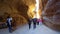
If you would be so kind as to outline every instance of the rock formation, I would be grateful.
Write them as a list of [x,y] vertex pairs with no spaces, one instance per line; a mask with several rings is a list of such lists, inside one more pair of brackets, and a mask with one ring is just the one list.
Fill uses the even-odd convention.
[[45,24],[49,27],[55,30],[60,30],[60,0],[49,0],[46,5],[43,11],[44,13],[43,19]]
[[[6,19],[9,14],[10,14],[11,17],[13,17],[13,24],[14,22],[16,26],[24,24],[26,24],[28,19],[29,19],[28,13],[27,15],[28,10],[31,10],[29,9],[30,5],[34,5],[35,1],[29,0],[0,0],[0,17],[3,17],[2,21],[3,19],[3,22],[6,22]],[[0,20],[0,22],[1,22],[1,21]]]

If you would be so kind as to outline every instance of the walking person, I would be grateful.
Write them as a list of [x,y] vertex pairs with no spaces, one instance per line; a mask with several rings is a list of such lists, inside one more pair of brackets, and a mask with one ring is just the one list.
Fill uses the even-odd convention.
[[33,28],[35,29],[36,28],[37,18],[34,18],[33,21]]
[[37,19],[37,25],[39,25],[39,23],[40,19]]
[[31,26],[32,19],[28,19],[29,28],[30,30]]
[[12,31],[12,24],[11,26],[12,21],[12,17],[8,16],[7,19],[7,24],[10,34]]

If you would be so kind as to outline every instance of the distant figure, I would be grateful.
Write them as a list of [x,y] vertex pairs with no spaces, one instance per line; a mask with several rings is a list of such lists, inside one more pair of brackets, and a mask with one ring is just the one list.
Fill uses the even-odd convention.
[[42,23],[42,19],[37,19],[37,24],[38,26],[40,22],[40,26]]
[[37,18],[34,18],[33,21],[33,28],[35,29],[36,28]]
[[39,19],[37,19],[37,25],[39,25]]
[[10,34],[12,31],[12,27],[11,22],[12,24],[12,17],[8,16],[7,19],[7,25],[9,29]]
[[28,19],[29,28],[30,30],[31,26],[32,19]]

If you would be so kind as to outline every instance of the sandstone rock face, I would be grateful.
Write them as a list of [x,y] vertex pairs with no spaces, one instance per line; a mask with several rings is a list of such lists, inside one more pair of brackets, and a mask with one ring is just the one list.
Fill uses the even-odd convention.
[[18,26],[19,25],[26,24],[27,23],[27,19],[29,19],[29,17],[27,13],[29,9],[29,6],[34,4],[35,2],[36,1],[28,0],[0,0],[0,16],[4,18],[4,22],[5,22],[8,15],[9,13],[12,18],[13,16],[13,23],[16,23],[14,24]]
[[42,9],[44,10],[44,8],[46,5],[48,1],[49,0],[42,0],[42,7],[43,5]]
[[[45,20],[45,23],[52,28],[56,30],[60,30],[60,0],[49,0],[46,5],[46,7],[45,7],[43,12],[44,12],[45,15],[43,19]],[[47,22],[49,23],[46,23]],[[49,24],[50,24],[51,25],[49,25]]]

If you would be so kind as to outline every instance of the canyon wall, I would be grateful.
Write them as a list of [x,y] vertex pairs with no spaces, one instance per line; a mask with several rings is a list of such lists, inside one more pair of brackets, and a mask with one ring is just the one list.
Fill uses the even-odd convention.
[[56,30],[60,31],[60,0],[48,0],[48,1],[45,7],[44,6],[43,15],[44,13],[43,17],[44,23],[49,27],[55,30]]

